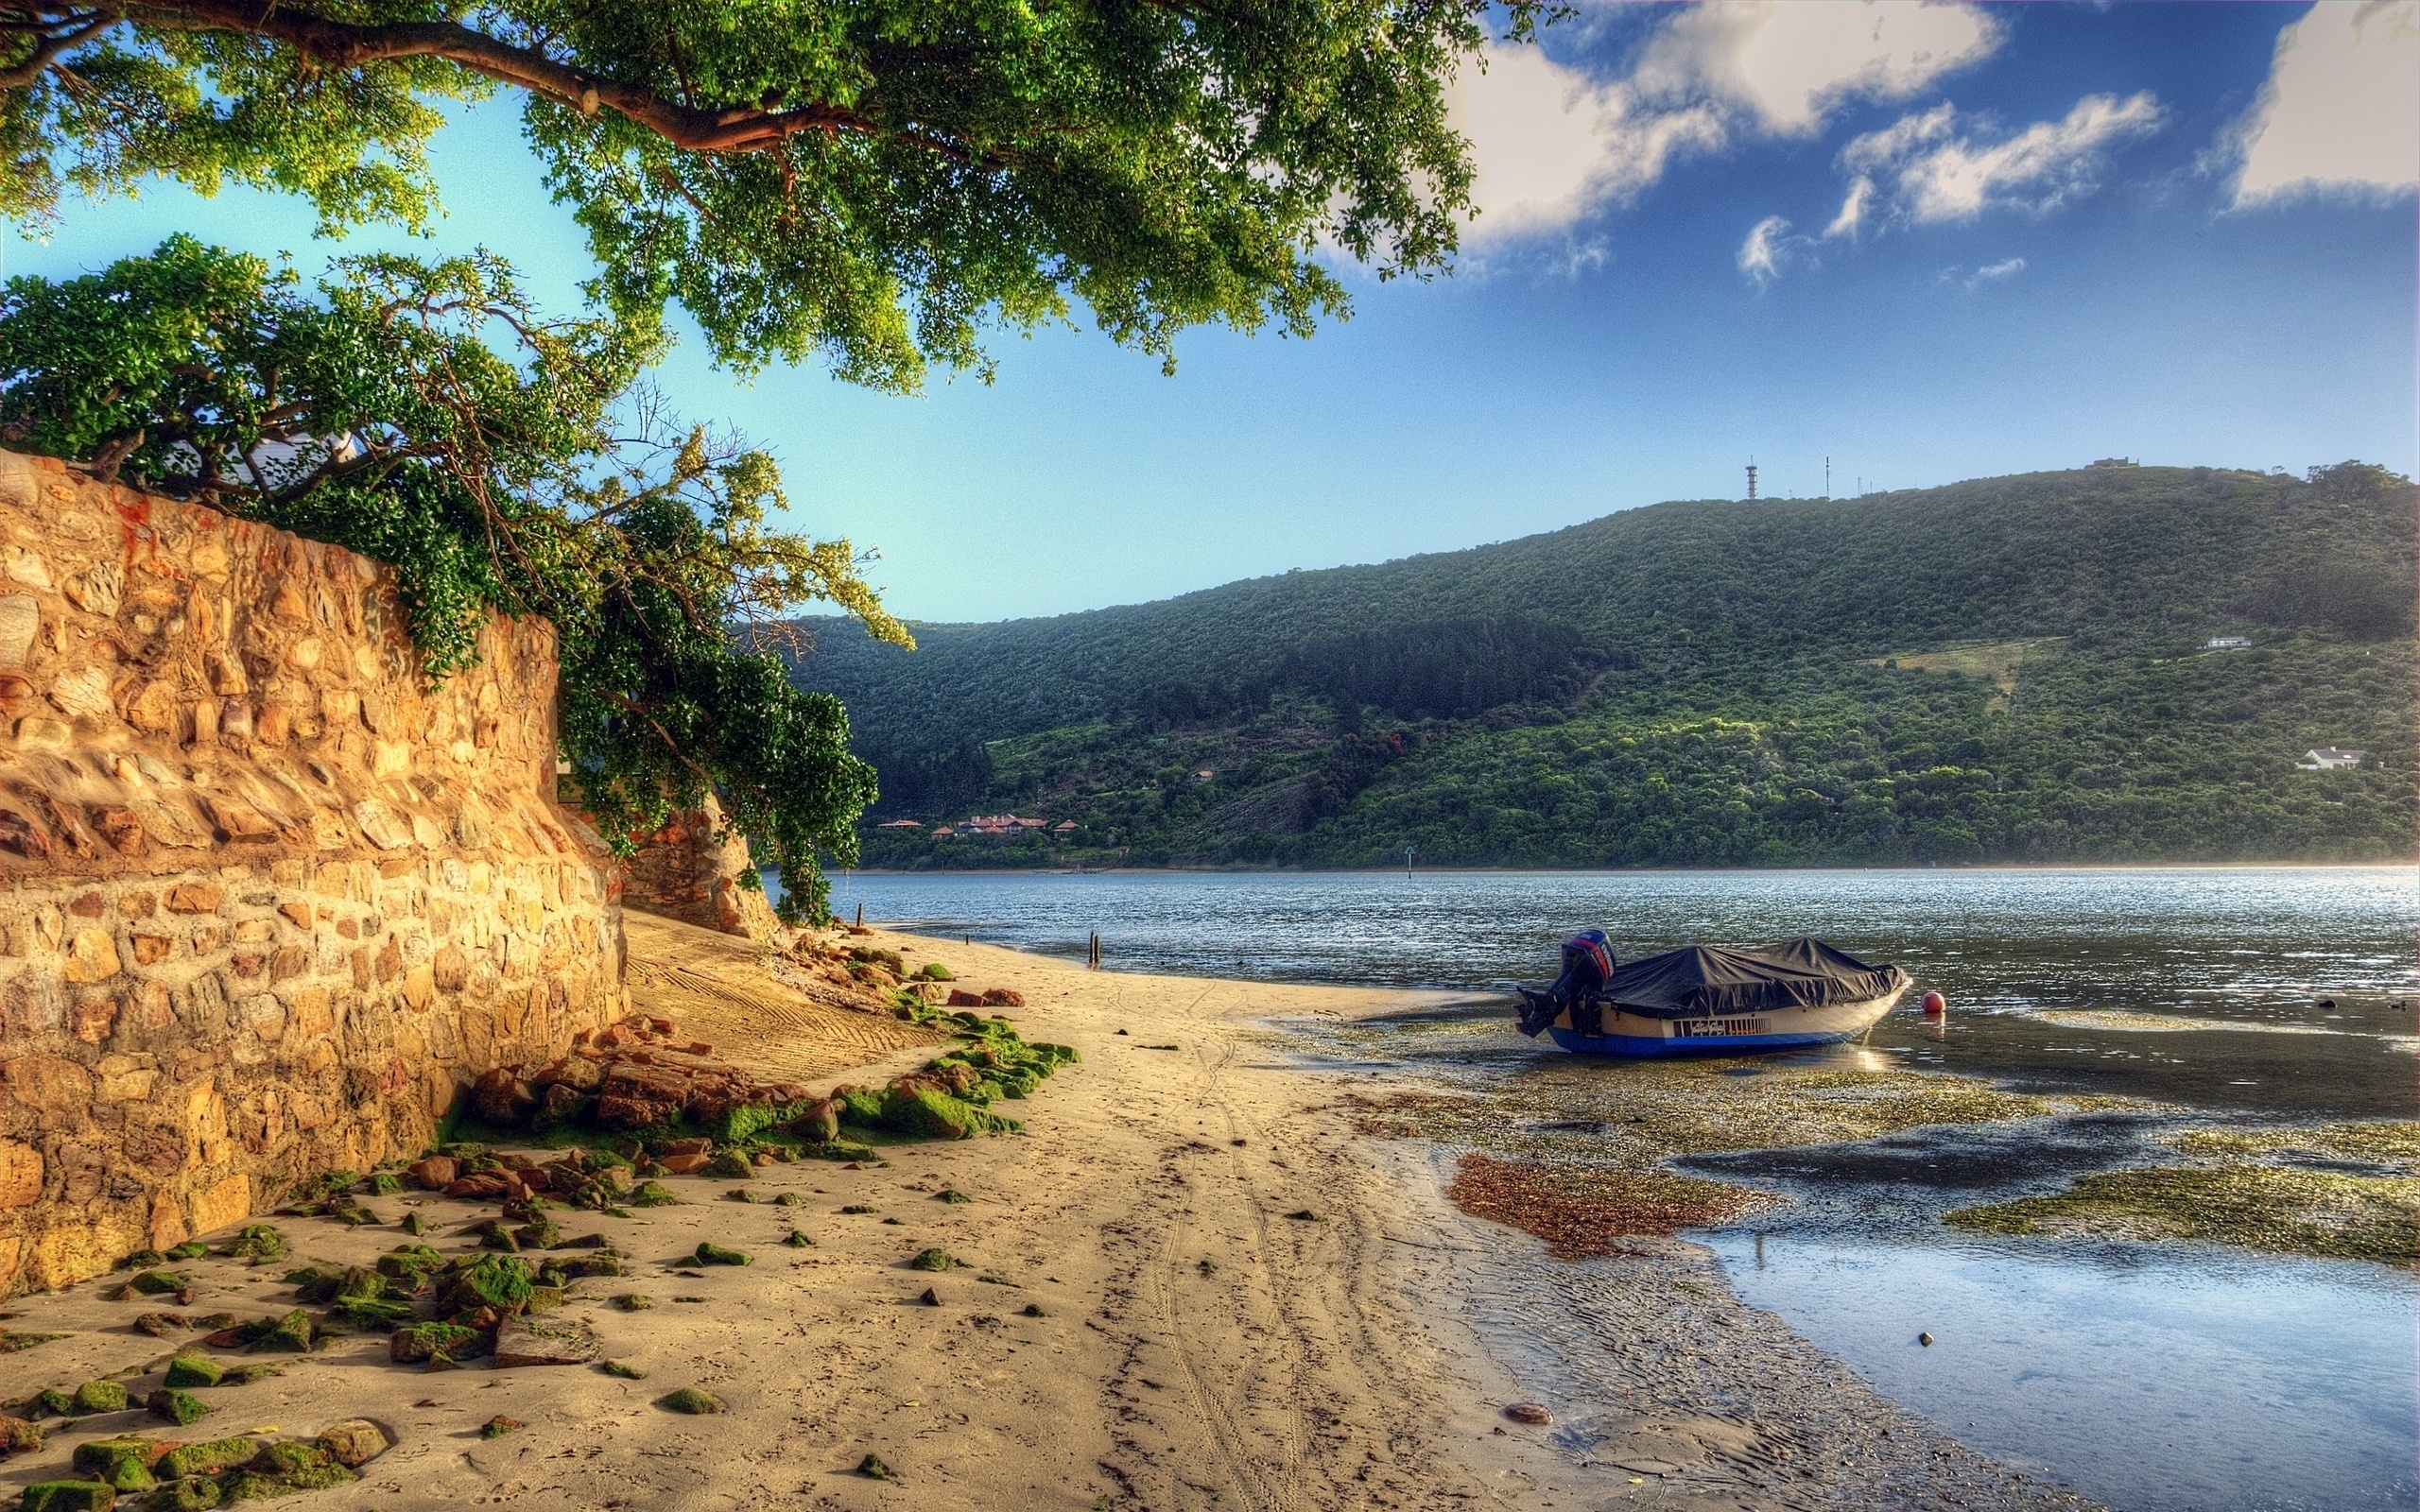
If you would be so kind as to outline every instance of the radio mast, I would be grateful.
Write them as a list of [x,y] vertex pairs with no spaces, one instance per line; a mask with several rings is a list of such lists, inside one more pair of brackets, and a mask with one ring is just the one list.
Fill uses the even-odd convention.
[[1747,482],[1747,499],[1754,502],[1757,497],[1757,466],[1751,461],[1746,467]]

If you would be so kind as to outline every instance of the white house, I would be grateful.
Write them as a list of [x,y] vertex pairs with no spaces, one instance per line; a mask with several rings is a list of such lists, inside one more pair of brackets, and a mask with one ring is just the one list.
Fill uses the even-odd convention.
[[2298,769],[2318,770],[2351,768],[2360,766],[2366,758],[2366,751],[2325,747],[2307,751],[2308,761],[2298,765]]
[[2232,636],[2214,636],[2205,642],[2204,649],[2214,651],[2248,648],[2252,643],[2248,638]]

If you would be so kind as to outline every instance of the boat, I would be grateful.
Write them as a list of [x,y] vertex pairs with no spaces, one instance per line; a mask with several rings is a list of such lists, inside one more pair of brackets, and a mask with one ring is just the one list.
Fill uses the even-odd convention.
[[1618,965],[1599,988],[1564,1003],[1545,992],[1523,988],[1522,1030],[1533,1036],[1543,1030],[1567,1053],[1634,1057],[1709,1054],[1738,1055],[1804,1048],[1858,1039],[1890,1011],[1911,984],[1907,972],[1895,965],[1870,965],[1814,938],[1804,937],[1760,951],[1690,946]]

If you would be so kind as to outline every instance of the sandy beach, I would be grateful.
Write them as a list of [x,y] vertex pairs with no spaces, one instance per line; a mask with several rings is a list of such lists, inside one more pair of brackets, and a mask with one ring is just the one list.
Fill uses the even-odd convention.
[[[883,1147],[887,1166],[804,1161],[762,1169],[741,1203],[727,1180],[670,1179],[683,1203],[621,1218],[565,1213],[565,1232],[597,1230],[631,1259],[627,1276],[578,1282],[566,1306],[638,1380],[582,1366],[430,1370],[389,1364],[386,1338],[367,1333],[288,1362],[280,1377],[201,1392],[214,1416],[181,1432],[135,1412],[86,1418],[0,1467],[0,1492],[62,1473],[71,1444],[102,1432],[168,1433],[185,1440],[259,1428],[308,1435],[339,1418],[370,1418],[397,1441],[352,1486],[308,1494],[323,1504],[653,1508],[1176,1508],[2024,1506],[2083,1504],[1996,1466],[1890,1403],[1768,1314],[1738,1304],[1705,1251],[1669,1240],[1596,1262],[1555,1262],[1529,1236],[1462,1215],[1441,1195],[1450,1174],[1421,1142],[1363,1136],[1337,1098],[1382,1080],[1284,1064],[1253,1031],[1265,1018],[1380,1015],[1436,1001],[1420,994],[1120,974],[998,949],[879,933],[865,942],[947,966],[962,986],[1015,989],[1025,1037],[1076,1045],[1083,1057],[1011,1111],[1024,1133]],[[885,1025],[821,1022],[811,1002],[772,1007],[732,977],[737,948],[673,925],[633,947],[634,982],[685,941],[686,1031],[825,1085],[879,1079],[928,1053]],[[103,1300],[108,1280],[14,1301],[12,1330],[73,1334],[0,1359],[0,1398],[120,1375],[139,1401],[173,1345],[131,1329],[138,1303]],[[450,1254],[477,1243],[454,1231],[487,1211],[418,1193],[369,1200],[382,1226],[280,1218],[298,1259],[362,1264],[405,1240],[394,1225],[414,1211],[441,1225],[426,1240]],[[188,1263],[192,1313],[262,1314],[294,1306],[281,1271],[214,1258]],[[713,1392],[725,1413],[683,1417],[655,1403],[680,1386]],[[696,1267],[700,1240],[744,1250],[749,1265]],[[1513,1402],[1544,1404],[1551,1425],[1507,1420]],[[957,1263],[939,1274],[908,1263],[937,1247]],[[486,1439],[480,1426],[501,1415],[527,1426]]]

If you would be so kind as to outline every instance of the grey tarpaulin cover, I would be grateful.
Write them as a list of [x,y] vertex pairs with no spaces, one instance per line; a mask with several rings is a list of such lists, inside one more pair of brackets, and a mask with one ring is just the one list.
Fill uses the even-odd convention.
[[1632,1012],[1666,1019],[1691,1018],[1857,1002],[1883,996],[1902,986],[1908,978],[1897,966],[1864,963],[1816,939],[1804,937],[1763,950],[1751,951],[1689,946],[1619,965],[1597,996]]

